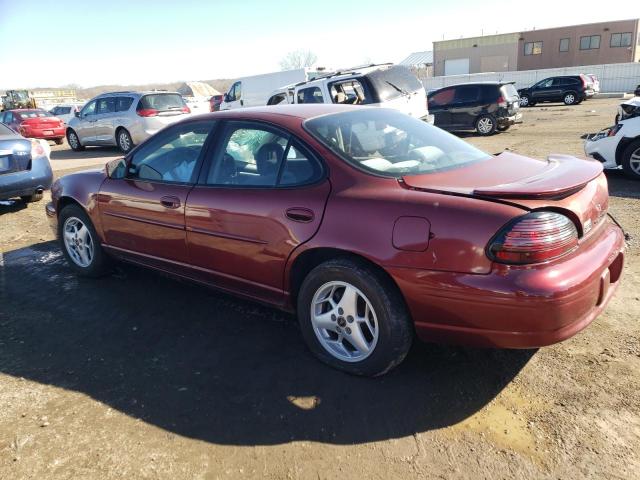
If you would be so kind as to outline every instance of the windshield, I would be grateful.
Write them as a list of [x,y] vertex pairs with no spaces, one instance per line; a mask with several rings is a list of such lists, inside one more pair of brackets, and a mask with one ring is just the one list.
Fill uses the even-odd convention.
[[159,111],[163,111],[180,110],[186,106],[183,99],[179,94],[163,93],[159,94],[149,94],[142,97],[139,103],[138,109],[153,109]]
[[381,102],[387,101],[404,95],[411,94],[423,88],[423,86],[414,74],[406,67],[397,65],[383,70],[376,70],[366,75]]
[[375,174],[392,177],[432,173],[461,167],[480,160],[490,158],[488,154],[470,145],[454,136],[424,122],[396,111],[384,109],[363,108],[350,112],[327,115],[308,120],[304,124],[306,129],[321,142],[349,163]]

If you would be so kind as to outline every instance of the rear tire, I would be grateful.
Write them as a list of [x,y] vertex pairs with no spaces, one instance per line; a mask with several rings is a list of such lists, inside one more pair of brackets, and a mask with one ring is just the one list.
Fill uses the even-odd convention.
[[323,362],[333,367],[354,375],[373,376],[382,375],[401,363],[409,351],[413,338],[413,325],[403,298],[396,286],[378,270],[364,262],[356,259],[338,258],[320,264],[306,276],[299,291],[297,303],[298,318],[304,340],[314,355]]
[[625,173],[629,178],[636,180],[640,180],[640,138],[628,145],[622,156],[622,166]]
[[65,258],[77,275],[85,277],[99,277],[109,272],[109,259],[101,246],[99,237],[88,215],[79,205],[71,204],[63,208],[58,217],[58,239]]
[[484,114],[478,117],[476,121],[476,131],[479,135],[484,136],[488,136],[494,134],[497,128],[497,121],[492,115]]
[[85,147],[81,145],[79,138],[74,130],[70,129],[67,132],[67,142],[73,151],[82,151],[86,148]]
[[42,200],[43,196],[43,192],[37,193],[38,192],[34,193],[34,194],[21,197],[22,201],[26,203],[33,203]]
[[578,103],[579,103],[578,96],[575,92],[566,92],[563,96],[563,101],[565,105],[574,105]]
[[122,152],[126,154],[130,152],[134,146],[133,142],[129,133],[126,129],[120,128],[116,133],[116,141],[117,145]]
[[521,107],[527,107],[532,105],[531,102],[530,96],[525,94],[525,95],[520,96],[520,100],[519,103]]

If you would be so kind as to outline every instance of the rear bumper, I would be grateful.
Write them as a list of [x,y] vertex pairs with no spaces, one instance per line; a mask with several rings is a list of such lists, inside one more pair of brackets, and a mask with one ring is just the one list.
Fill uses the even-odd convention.
[[424,341],[504,348],[534,348],[552,344],[567,339],[588,326],[603,310],[619,284],[624,260],[624,239],[621,230],[609,222],[597,239],[587,246],[583,246],[567,259],[530,268],[498,266],[488,275],[465,274],[446,272],[434,272],[405,268],[391,268],[387,269],[400,287],[412,315],[418,337]]
[[11,198],[33,195],[36,191],[49,189],[51,185],[53,177],[52,171],[48,159],[43,156],[32,159],[32,169],[1,175],[0,176],[0,200],[5,200]]
[[507,126],[513,125],[518,123],[522,123],[522,113],[519,112],[514,115],[501,117],[498,118],[498,125],[501,126]]
[[64,138],[66,133],[66,126],[61,126],[63,127],[48,129],[42,129],[30,128],[25,130],[23,136],[28,138],[49,139],[55,139]]

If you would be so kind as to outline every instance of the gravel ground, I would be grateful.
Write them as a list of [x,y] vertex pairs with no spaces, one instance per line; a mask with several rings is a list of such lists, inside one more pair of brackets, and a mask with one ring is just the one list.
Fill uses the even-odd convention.
[[[137,268],[123,265],[113,276],[98,280],[77,279],[67,268],[45,221],[44,203],[0,205],[0,479],[66,479],[369,478],[533,478],[637,478],[640,467],[640,328],[640,258],[638,254],[640,185],[610,171],[611,211],[628,233],[629,245],[623,283],[606,310],[587,330],[562,344],[531,351],[486,350],[416,344],[406,362],[386,377],[374,380],[350,377],[319,364],[306,352],[292,318],[275,311]],[[540,158],[552,152],[582,155],[580,135],[610,125],[618,100],[593,100],[576,107],[544,106],[524,110],[524,124],[489,138],[465,138],[493,154],[506,148]],[[77,156],[63,147],[54,147],[54,166],[59,174],[118,156],[114,150],[94,149]]]

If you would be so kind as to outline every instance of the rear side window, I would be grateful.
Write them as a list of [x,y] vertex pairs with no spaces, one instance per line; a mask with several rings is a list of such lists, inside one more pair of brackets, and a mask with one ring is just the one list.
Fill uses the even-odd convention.
[[372,103],[372,100],[363,85],[359,80],[354,79],[348,81],[331,83],[329,87],[330,92],[333,103],[342,104],[363,104]]
[[390,100],[416,92],[423,88],[422,84],[409,68],[403,66],[395,65],[387,69],[374,71],[365,75],[369,80],[374,91],[381,102]]
[[97,101],[97,114],[102,114],[111,113],[115,112],[115,97],[108,97],[106,98],[102,98]]
[[324,103],[322,93],[319,87],[311,87],[309,88],[302,89],[297,92],[297,103]]
[[133,102],[133,98],[131,97],[117,97],[116,100],[116,112],[123,112],[129,110],[130,107]]
[[454,103],[466,103],[473,102],[479,100],[480,94],[480,88],[477,86],[460,86],[455,88]]
[[143,96],[140,100],[137,107],[138,110],[147,109],[152,109],[160,112],[182,110],[186,105],[183,99],[179,94],[163,93],[157,94],[148,94]]

